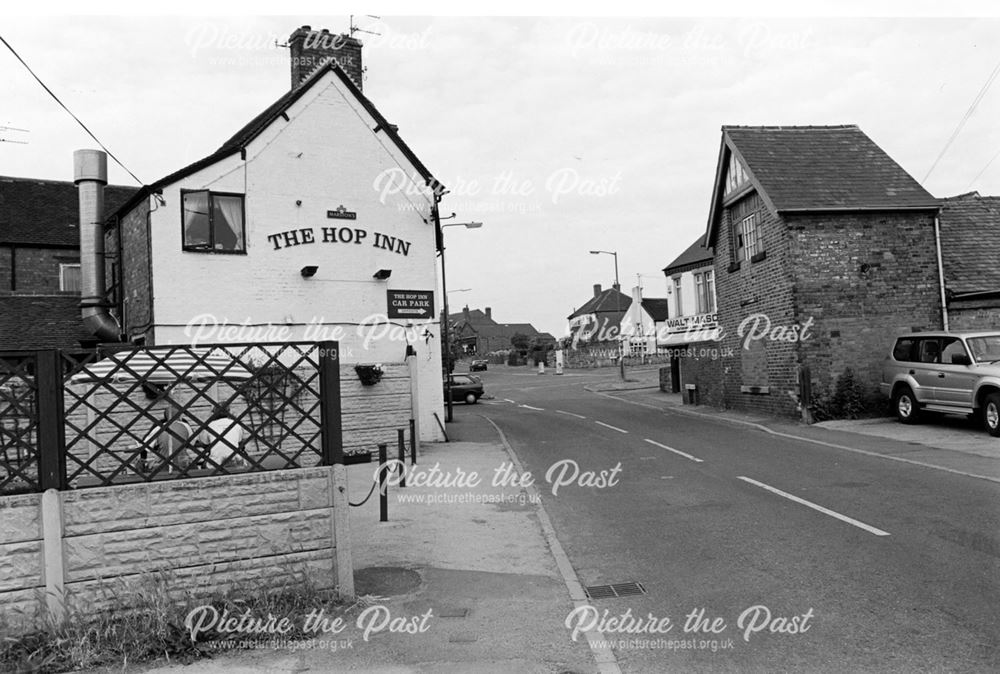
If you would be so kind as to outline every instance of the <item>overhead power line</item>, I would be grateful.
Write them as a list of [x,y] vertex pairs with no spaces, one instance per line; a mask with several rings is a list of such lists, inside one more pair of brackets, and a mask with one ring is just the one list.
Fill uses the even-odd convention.
[[2,35],[0,35],[0,40],[50,96],[70,115],[101,148],[110,157],[136,181],[140,186],[145,184],[114,155],[78,117],[70,110],[48,86],[41,80],[24,60]]
[[951,136],[948,140],[924,177],[921,183],[925,183],[928,178],[931,174],[973,114],[994,81],[1000,73],[1000,62],[998,62],[984,84],[960,121]]

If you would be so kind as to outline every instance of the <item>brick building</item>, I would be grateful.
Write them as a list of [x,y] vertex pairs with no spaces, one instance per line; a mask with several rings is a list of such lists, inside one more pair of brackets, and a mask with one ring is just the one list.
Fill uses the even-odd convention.
[[[9,177],[0,177],[0,350],[39,349],[53,348],[78,349],[83,341],[93,339],[83,328],[80,310],[80,247],[78,195],[73,182]],[[117,208],[139,189],[121,186],[106,186],[105,199],[108,207]],[[112,271],[119,261],[112,257],[106,261]]]
[[463,355],[485,355],[499,351],[505,351],[512,348],[512,338],[519,334],[538,344],[552,344],[556,339],[547,333],[539,332],[531,323],[499,323],[492,318],[492,310],[487,306],[484,311],[466,306],[461,313],[450,314],[452,338]]
[[688,355],[681,362],[682,381],[696,386],[700,402],[796,416],[799,367],[808,366],[815,391],[827,390],[849,365],[874,394],[879,367],[894,333],[915,328],[939,329],[942,325],[942,271],[937,260],[936,233],[939,203],[856,126],[802,127],[728,127],[723,127],[705,244],[714,250],[714,271],[721,337],[713,349]]
[[1000,197],[982,197],[976,191],[942,200],[940,223],[941,248],[945,279],[948,325],[953,330],[986,329],[1000,329]]

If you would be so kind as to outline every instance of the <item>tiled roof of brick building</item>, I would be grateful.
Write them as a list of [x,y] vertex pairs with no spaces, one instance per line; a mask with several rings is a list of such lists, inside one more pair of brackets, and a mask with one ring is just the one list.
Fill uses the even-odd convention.
[[935,207],[938,202],[907,172],[855,125],[844,126],[762,127],[723,126],[723,138],[742,160],[752,180],[756,181],[770,199],[776,210],[807,210]]
[[704,263],[711,263],[713,259],[713,254],[712,250],[704,245],[704,236],[700,235],[689,247],[663,269],[668,276],[676,271],[682,271],[689,266]]
[[0,297],[0,316],[18,316],[16,321],[0,321],[0,350],[28,350],[56,348],[78,350],[80,340],[90,337],[84,330],[79,307],[80,301],[79,295],[67,295],[54,296],[7,295]]
[[947,290],[957,294],[1000,290],[1000,197],[982,197],[976,191],[942,200],[942,210],[940,216],[941,249]]
[[569,320],[583,315],[600,313],[615,312],[623,314],[630,305],[632,301],[631,297],[620,292],[613,288],[609,288],[602,291],[598,294],[590,298],[585,304],[568,316]]
[[[0,244],[16,244],[26,246],[56,246],[79,247],[79,199],[77,189],[73,182],[0,176]],[[138,191],[136,187],[108,185],[105,190],[105,211],[111,213]]]

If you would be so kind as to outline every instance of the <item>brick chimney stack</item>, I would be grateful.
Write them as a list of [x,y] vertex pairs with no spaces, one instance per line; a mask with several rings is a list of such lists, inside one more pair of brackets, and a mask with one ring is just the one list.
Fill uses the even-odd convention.
[[596,297],[600,295],[602,291],[602,287],[601,284],[594,284],[593,288],[594,290],[594,296]]
[[485,307],[485,314],[486,318],[492,320],[491,311],[491,307]]
[[346,34],[334,34],[325,29],[318,31],[312,30],[311,26],[306,25],[295,30],[288,39],[291,56],[291,89],[296,89],[316,69],[331,59],[336,61],[359,89],[362,89],[362,42]]

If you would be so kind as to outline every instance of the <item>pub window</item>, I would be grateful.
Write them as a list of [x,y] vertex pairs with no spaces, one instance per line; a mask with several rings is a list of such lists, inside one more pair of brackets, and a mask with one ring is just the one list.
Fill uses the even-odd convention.
[[681,292],[682,285],[680,276],[673,277],[673,292],[675,299],[675,316],[684,316],[683,310]]
[[225,253],[245,253],[245,235],[244,196],[240,194],[221,193],[204,190],[202,191],[182,191],[182,210],[183,250],[190,251]]
[[706,271],[706,272],[694,274],[696,289],[697,314],[703,314],[712,313],[715,311],[714,300],[714,280],[712,271]]
[[74,264],[60,264],[60,274],[59,281],[60,291],[80,293],[81,289],[81,271],[79,262]]

